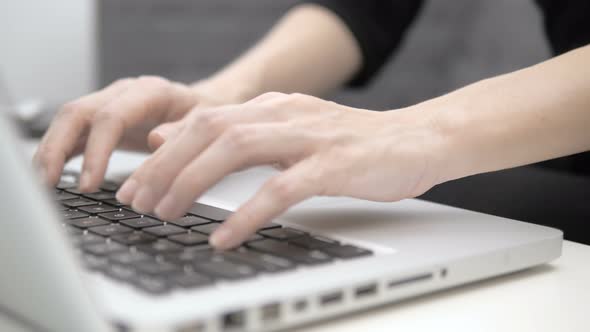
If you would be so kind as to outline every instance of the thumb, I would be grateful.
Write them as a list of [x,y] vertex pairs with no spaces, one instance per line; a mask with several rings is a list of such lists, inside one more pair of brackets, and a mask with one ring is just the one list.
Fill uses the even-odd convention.
[[185,125],[183,119],[178,121],[165,123],[158,126],[151,130],[148,136],[148,147],[153,151],[154,151],[167,141],[173,137],[174,137],[183,129]]

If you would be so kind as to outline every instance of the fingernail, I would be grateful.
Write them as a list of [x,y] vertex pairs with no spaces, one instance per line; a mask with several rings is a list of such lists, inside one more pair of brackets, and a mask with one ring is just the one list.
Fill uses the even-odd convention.
[[159,217],[168,217],[174,214],[176,206],[176,199],[171,194],[167,194],[162,200],[156,207],[154,211]]
[[138,186],[138,182],[134,179],[128,179],[119,190],[116,195],[117,200],[122,203],[125,204],[129,204],[132,200],[136,190],[137,190]]
[[221,226],[212,234],[209,240],[210,244],[214,247],[218,249],[226,249],[231,246],[232,234],[233,233],[230,227],[226,226]]
[[153,192],[149,186],[144,185],[136,191],[138,192],[133,199],[132,206],[136,211],[143,212],[147,212],[152,210],[154,204],[155,204],[154,200],[155,198]]
[[83,192],[88,190],[91,184],[91,174],[87,171],[83,171],[83,172],[80,177],[80,182],[79,187],[82,192],[83,190]]

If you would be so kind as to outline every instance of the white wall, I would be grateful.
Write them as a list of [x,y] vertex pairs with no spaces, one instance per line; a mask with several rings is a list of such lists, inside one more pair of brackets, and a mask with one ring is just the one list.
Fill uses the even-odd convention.
[[0,72],[13,97],[16,101],[32,98],[40,98],[52,102],[61,102],[89,92],[94,88],[96,76],[95,27],[95,5],[93,0],[59,0],[55,1],[39,0],[0,0]]

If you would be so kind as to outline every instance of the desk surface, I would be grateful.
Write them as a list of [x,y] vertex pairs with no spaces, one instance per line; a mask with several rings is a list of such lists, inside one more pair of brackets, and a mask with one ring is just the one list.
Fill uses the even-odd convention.
[[[481,282],[377,308],[297,329],[293,331],[321,332],[396,331],[520,331],[589,331],[587,305],[590,301],[590,246],[565,241],[562,256],[550,264]],[[125,168],[140,164],[142,157],[125,156]],[[79,167],[80,160],[76,158],[69,165],[74,168]],[[117,165],[110,165],[110,173],[117,172]],[[26,150],[32,151],[34,145],[27,145]]]

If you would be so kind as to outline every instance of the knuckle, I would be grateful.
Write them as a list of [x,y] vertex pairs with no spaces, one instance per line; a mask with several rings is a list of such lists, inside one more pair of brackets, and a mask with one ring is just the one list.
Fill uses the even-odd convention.
[[111,86],[126,86],[131,84],[136,80],[132,78],[122,78],[115,80],[112,84],[111,82]]
[[224,146],[231,148],[238,151],[249,147],[254,133],[250,128],[244,126],[236,125],[228,128],[223,134],[222,139]]
[[258,98],[265,99],[263,100],[278,98],[286,96],[286,94],[279,92],[268,92],[261,94]]
[[293,93],[288,96],[289,103],[290,102],[295,104],[299,104],[307,102],[308,100],[312,98],[311,96],[300,93]]
[[170,83],[167,79],[157,76],[141,76],[137,78],[137,83],[141,85],[146,87],[161,88],[168,86]]
[[96,112],[93,117],[93,122],[96,123],[114,122],[118,122],[122,121],[122,120],[121,116],[117,113],[112,111],[106,110],[102,110],[97,112]]
[[262,103],[268,101],[273,100],[284,97],[285,95],[284,93],[276,92],[266,92],[255,97],[249,101],[247,102],[253,104]]
[[291,99],[298,100],[306,99],[308,96],[304,94],[300,93],[291,93],[289,96]]
[[63,105],[58,113],[58,116],[61,117],[69,118],[73,117],[78,116],[83,112],[85,112],[88,108],[84,105],[81,103],[77,101],[73,101],[67,103]]
[[296,183],[284,177],[279,176],[272,179],[268,182],[267,188],[271,196],[275,198],[280,201],[289,201],[296,191],[297,187],[296,188]]
[[222,114],[218,112],[214,111],[201,111],[195,117],[193,124],[195,126],[203,128],[207,131],[211,132],[215,134],[219,134],[226,130],[228,126],[228,122]]

